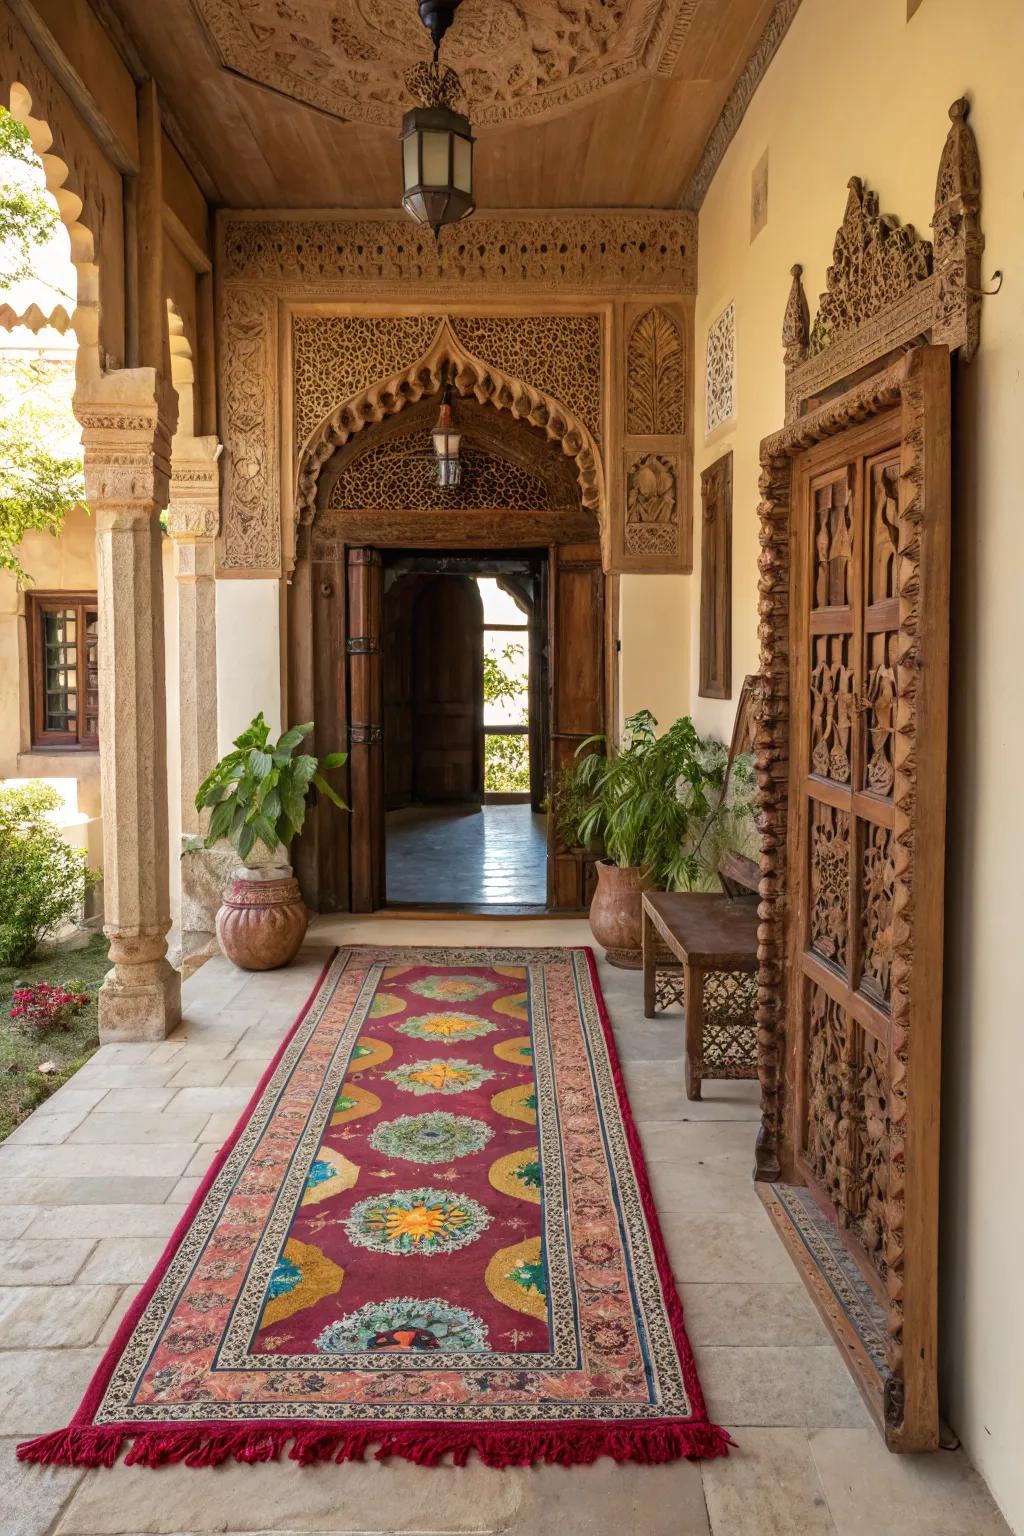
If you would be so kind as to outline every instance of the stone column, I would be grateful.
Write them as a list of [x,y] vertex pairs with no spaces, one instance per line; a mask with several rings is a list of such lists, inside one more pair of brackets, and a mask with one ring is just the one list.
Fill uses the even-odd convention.
[[238,860],[229,848],[197,849],[193,840],[204,832],[208,815],[195,810],[196,792],[218,757],[215,555],[215,541],[219,528],[219,458],[222,448],[216,437],[176,437],[173,442],[168,530],[173,541],[178,607],[178,675],[182,846],[180,928],[176,946],[184,979],[218,950],[214,921],[230,872]]
[[96,523],[98,610],[99,727],[104,838],[104,930],[110,941],[111,968],[98,995],[100,1040],[160,1040],[173,1030],[180,1017],[180,977],[167,961],[166,935],[170,928],[166,719],[160,513],[168,500],[170,434],[174,423],[174,401],[158,401],[154,368],[121,370],[79,381],[73,408],[82,428],[86,495]]
[[176,437],[172,446],[170,493],[167,527],[174,544],[174,569],[178,592],[178,632],[182,834],[197,835],[202,831],[201,818],[194,805],[197,789],[218,758],[215,589],[215,541],[219,528],[219,475],[217,461],[222,447],[215,437]]

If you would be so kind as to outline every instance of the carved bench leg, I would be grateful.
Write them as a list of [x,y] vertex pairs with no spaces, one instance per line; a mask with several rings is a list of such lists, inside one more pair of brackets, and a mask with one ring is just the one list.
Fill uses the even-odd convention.
[[656,1015],[656,960],[657,938],[653,923],[645,908],[642,917],[642,946],[644,1005],[644,1017],[653,1019]]
[[703,1050],[703,971],[687,962],[684,967],[685,1011],[685,1037],[684,1060],[686,1093],[689,1100],[700,1100],[702,1096]]

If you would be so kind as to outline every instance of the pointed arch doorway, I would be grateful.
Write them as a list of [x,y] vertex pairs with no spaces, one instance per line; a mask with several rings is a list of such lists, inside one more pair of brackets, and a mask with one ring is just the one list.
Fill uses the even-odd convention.
[[[319,469],[312,517],[297,528],[295,569],[288,597],[289,717],[315,720],[317,753],[348,749],[348,818],[317,806],[296,849],[295,864],[305,898],[313,910],[367,912],[388,905],[386,832],[388,799],[402,773],[410,720],[386,694],[385,677],[397,667],[385,621],[385,587],[399,577],[444,578],[451,587],[495,572],[520,581],[532,611],[526,628],[531,658],[528,724],[531,752],[530,804],[546,815],[552,789],[582,739],[605,731],[614,700],[615,650],[605,634],[615,606],[607,600],[597,516],[584,506],[572,460],[545,432],[473,398],[459,401],[459,422],[463,435],[463,481],[456,493],[437,490],[429,433],[439,403],[434,393],[345,441]],[[462,662],[448,682],[458,696],[434,698],[432,726],[451,794],[470,803],[482,790],[483,698],[475,680],[477,639],[470,658],[450,636],[451,655]],[[578,910],[588,903],[591,870],[584,859],[558,844],[548,816],[542,906],[552,910]],[[437,624],[421,621],[421,643],[408,652],[426,677],[424,647],[441,635]],[[501,909],[537,907],[507,889]]]

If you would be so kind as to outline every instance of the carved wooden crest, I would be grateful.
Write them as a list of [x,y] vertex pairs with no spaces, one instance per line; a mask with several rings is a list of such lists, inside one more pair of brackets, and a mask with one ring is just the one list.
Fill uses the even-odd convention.
[[849,181],[846,209],[833,246],[833,258],[812,324],[797,264],[792,270],[793,279],[784,317],[782,335],[786,368],[787,420],[791,420],[870,363],[920,339],[946,344],[968,362],[977,348],[980,319],[980,258],[985,243],[980,230],[980,167],[966,99],[959,99],[948,109],[951,122],[939,165],[932,223],[934,242],[920,237],[912,227],[879,212],[878,196],[855,177]]

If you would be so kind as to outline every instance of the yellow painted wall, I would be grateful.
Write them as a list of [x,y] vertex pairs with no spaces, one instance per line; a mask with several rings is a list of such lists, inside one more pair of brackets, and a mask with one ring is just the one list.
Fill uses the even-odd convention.
[[623,719],[641,708],[651,709],[663,730],[687,710],[688,695],[689,608],[686,578],[669,576],[623,575],[620,579],[619,625],[621,641],[620,664],[620,713]]
[[[703,352],[708,326],[730,300],[736,307],[736,418],[706,444],[698,431],[696,475],[728,447],[734,451],[733,683],[756,668],[757,461],[759,440],[783,423],[784,386],[780,332],[792,263],[800,261],[813,314],[845,203],[847,179],[858,174],[879,194],[880,206],[927,234],[949,103],[966,93],[980,150],[983,180],[984,271],[1005,270],[1004,292],[984,303],[981,350],[958,387],[947,935],[942,1252],[942,1406],[1014,1527],[1024,1531],[1024,1309],[1020,1304],[1024,1238],[1019,1172],[1024,1163],[1024,1117],[1020,1109],[1021,1004],[1017,957],[1024,904],[1019,888],[1024,846],[1017,806],[1024,737],[1019,658],[1024,647],[1020,446],[1024,407],[1024,142],[1020,124],[1024,5],[1014,0],[924,0],[908,23],[906,0],[805,0],[724,159],[701,210],[696,338],[698,355],[697,420],[703,422]],[[699,726],[727,738],[736,705],[697,698],[699,549],[694,577],[675,579],[680,605],[688,604],[691,642],[670,659],[660,644],[622,664],[634,673],[689,667],[689,702]],[[751,174],[768,149],[768,225],[750,242]]]

